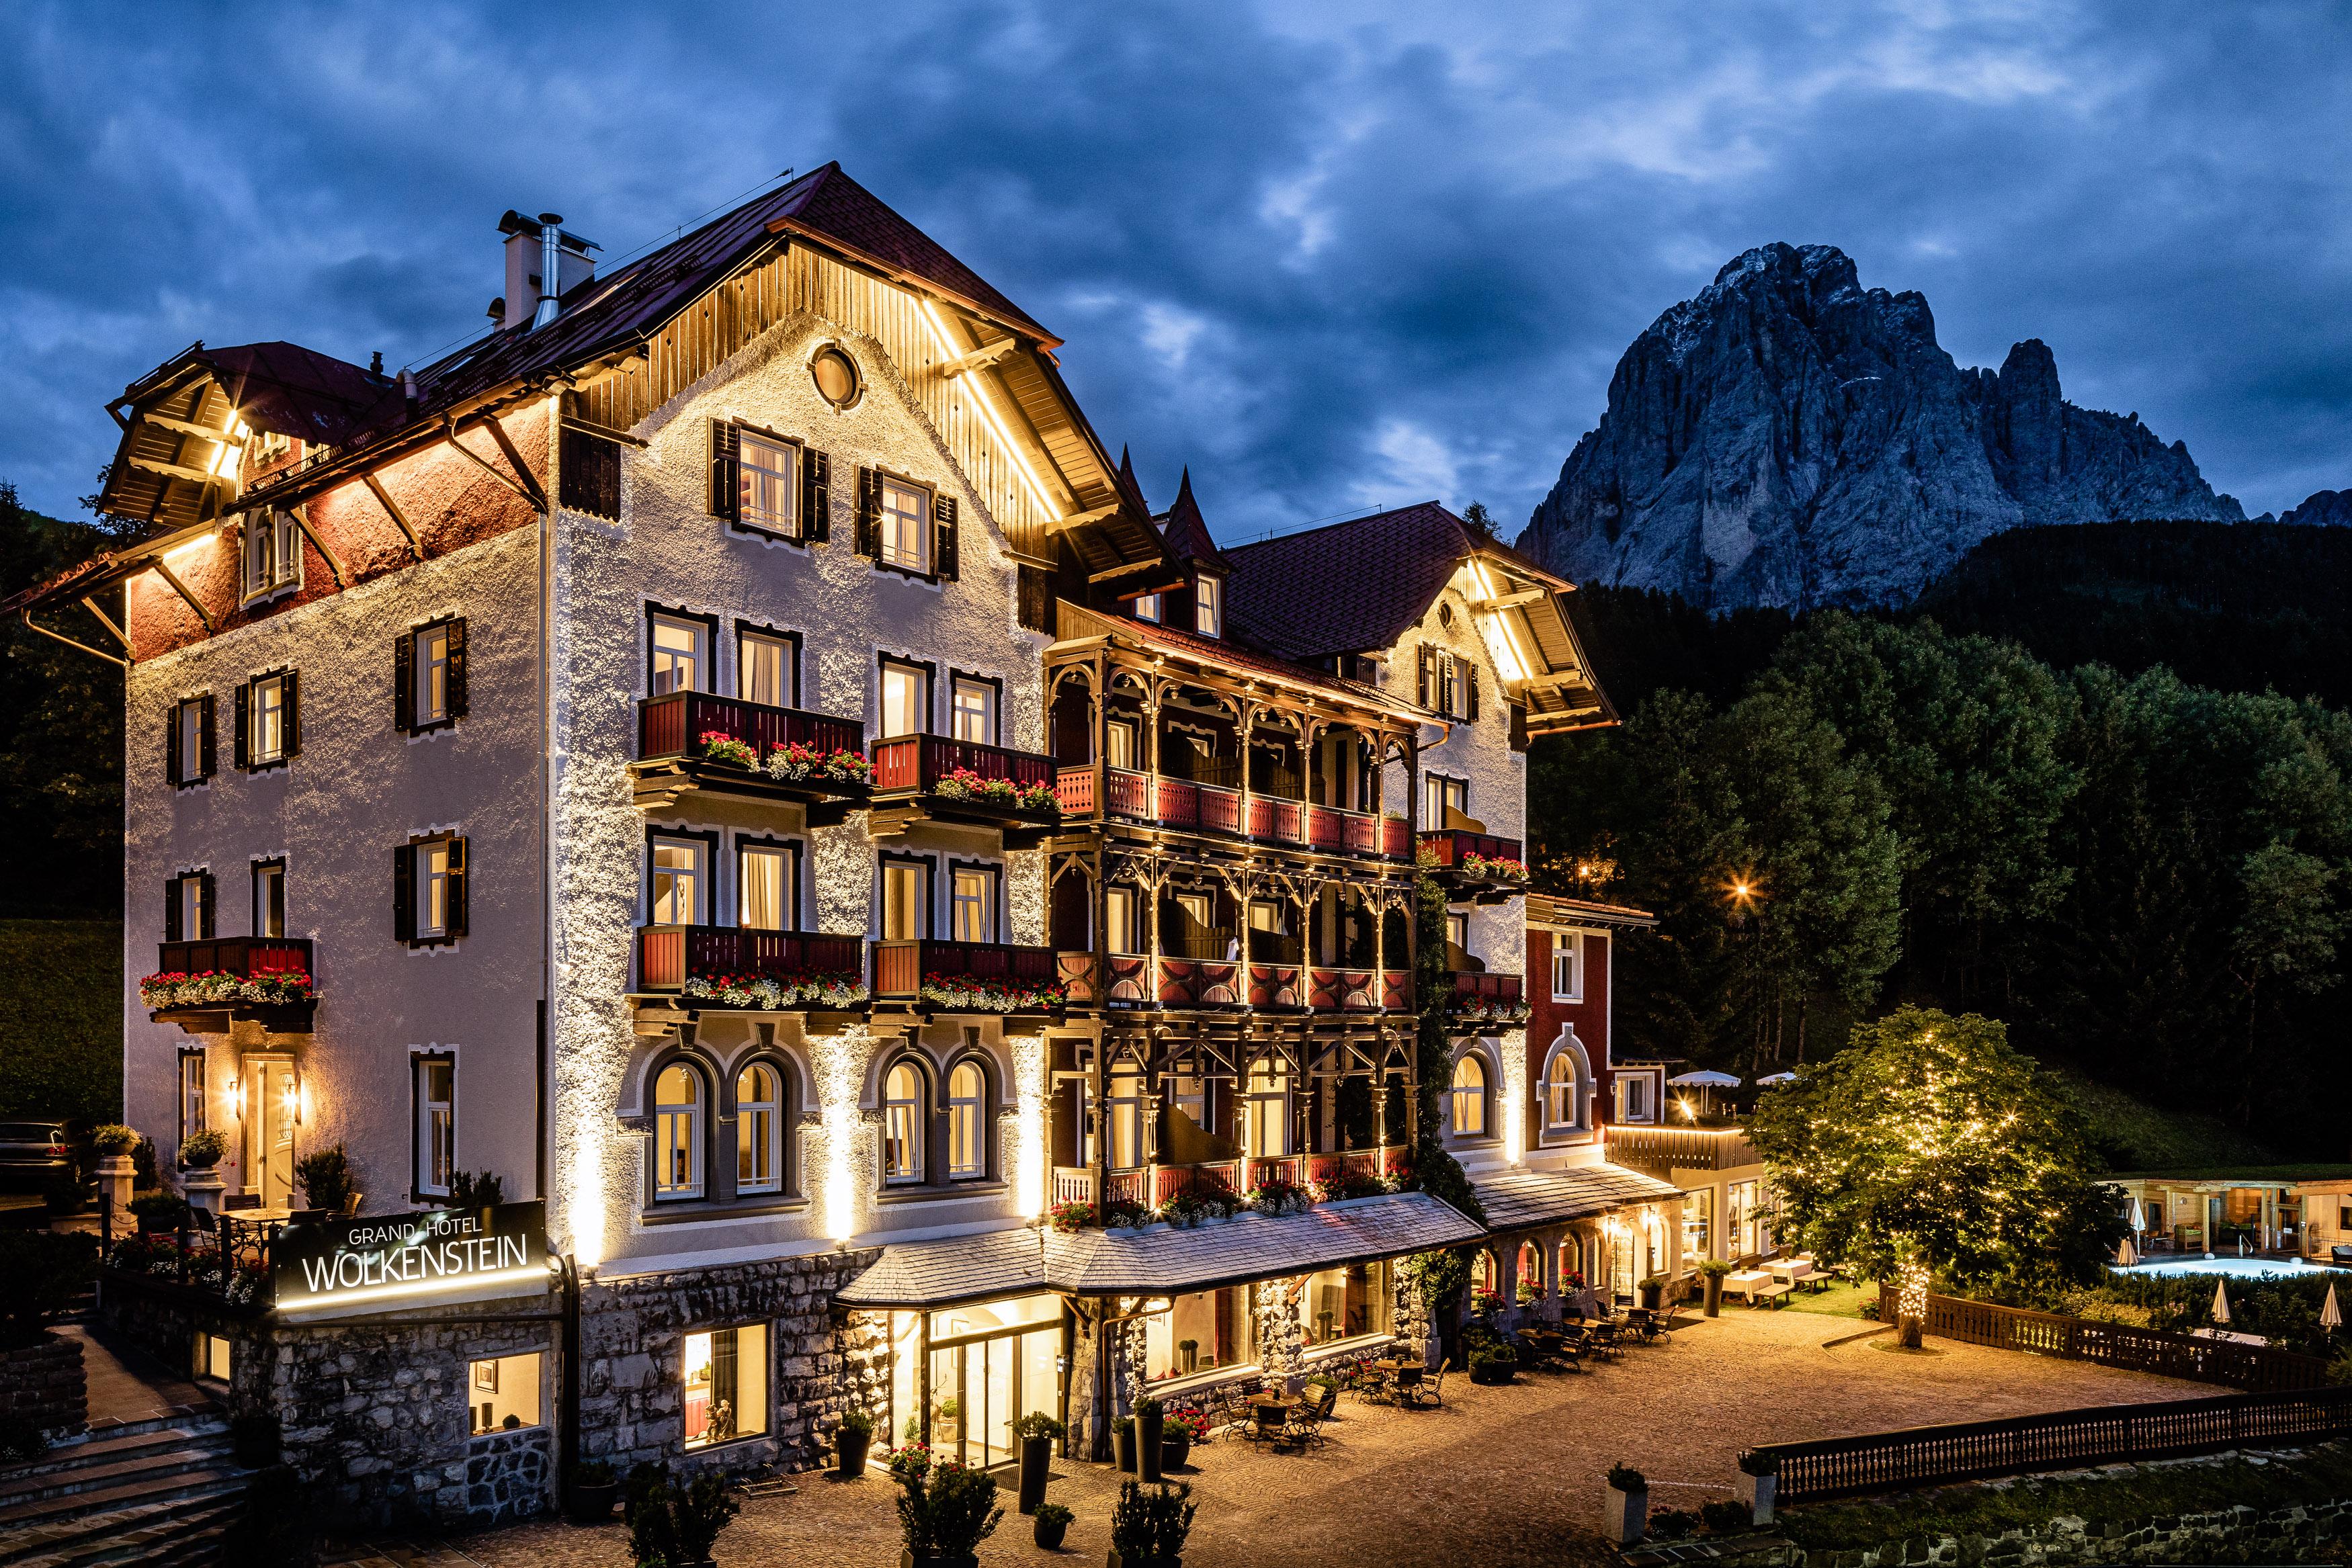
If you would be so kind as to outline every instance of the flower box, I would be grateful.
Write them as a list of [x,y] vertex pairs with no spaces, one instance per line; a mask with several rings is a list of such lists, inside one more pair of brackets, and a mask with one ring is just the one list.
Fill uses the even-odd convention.
[[283,1006],[314,1002],[319,995],[309,974],[298,970],[279,971],[249,977],[217,969],[194,972],[162,971],[142,977],[140,983],[141,1004],[154,1011],[183,1008],[215,1008],[243,1006]]
[[681,994],[707,1005],[772,1011],[814,1008],[848,1009],[867,1001],[869,991],[864,977],[854,972],[808,972],[793,976],[689,975],[681,987]]
[[1024,786],[1008,778],[988,778],[967,767],[958,767],[936,780],[931,789],[935,795],[948,800],[985,804],[1028,812],[1060,816],[1061,807],[1053,785],[1045,783]]
[[971,975],[926,972],[920,985],[919,999],[956,1011],[979,1011],[1003,1013],[1058,1010],[1066,1005],[1066,991],[1058,981],[1037,982],[1003,979]]

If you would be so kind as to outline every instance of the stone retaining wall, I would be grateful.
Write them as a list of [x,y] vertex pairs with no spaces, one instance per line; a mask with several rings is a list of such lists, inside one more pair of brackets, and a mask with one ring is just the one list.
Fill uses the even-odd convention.
[[50,1442],[79,1435],[87,1426],[87,1380],[81,1342],[67,1335],[45,1334],[32,1343],[0,1352],[0,1410],[12,1418],[30,1418]]
[[1888,1542],[1870,1550],[1798,1553],[1790,1561],[1805,1568],[1896,1568],[1903,1564],[1967,1564],[1970,1568],[2069,1568],[2074,1565],[2121,1563],[2202,1563],[2231,1561],[2283,1563],[2321,1561],[2315,1552],[2324,1543],[2352,1536],[2352,1499],[2260,1511],[2244,1507],[2092,1528],[2080,1519],[2061,1517],[2033,1530],[2013,1530],[1998,1536],[1921,1537]]

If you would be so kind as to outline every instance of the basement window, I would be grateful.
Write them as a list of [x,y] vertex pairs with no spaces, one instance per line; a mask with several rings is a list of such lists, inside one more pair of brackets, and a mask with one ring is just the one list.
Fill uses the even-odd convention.
[[469,1430],[474,1437],[541,1425],[541,1354],[536,1352],[471,1362],[468,1381]]
[[231,1375],[231,1342],[224,1336],[200,1331],[194,1334],[191,1375],[199,1381],[227,1383]]
[[693,1450],[765,1433],[767,1427],[766,1372],[767,1326],[754,1324],[688,1333],[684,1341],[685,1448]]

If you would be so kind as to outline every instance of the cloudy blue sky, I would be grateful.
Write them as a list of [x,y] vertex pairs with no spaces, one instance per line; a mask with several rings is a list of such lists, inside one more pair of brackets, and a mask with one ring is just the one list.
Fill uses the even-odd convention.
[[1515,530],[1601,409],[1611,369],[1633,335],[1744,247],[1774,239],[1845,247],[1867,285],[1923,290],[1958,361],[1996,364],[2017,338],[2050,341],[2071,399],[2140,415],[2255,513],[2352,483],[2351,11],[2329,5],[1385,5],[644,6],[41,5],[0,10],[0,471],[34,507],[70,515],[113,445],[104,401],[184,344],[287,337],[356,361],[421,361],[476,329],[501,282],[495,220],[506,207],[553,208],[618,256],[793,167],[835,159],[1064,337],[1067,375],[1107,441],[1132,443],[1148,493],[1163,503],[1187,462],[1213,522],[1230,539],[1376,504],[1482,498]]

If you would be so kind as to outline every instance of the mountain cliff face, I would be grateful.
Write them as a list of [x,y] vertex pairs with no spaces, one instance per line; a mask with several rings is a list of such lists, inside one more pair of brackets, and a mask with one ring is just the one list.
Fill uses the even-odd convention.
[[2022,525],[2147,517],[2242,521],[2238,502],[2210,488],[2181,443],[2167,445],[2132,416],[2084,410],[2063,401],[2053,354],[2037,340],[2017,344],[1999,371],[1959,369],[1937,341],[1931,310],[1921,294],[1862,288],[1852,260],[1834,247],[1773,245],[1751,249],[1723,268],[1708,289],[1664,313],[1620,359],[1600,426],[1579,441],[1517,547],[1570,579],[1670,590],[1710,609],[1878,605],[1906,601],[1985,537]]

